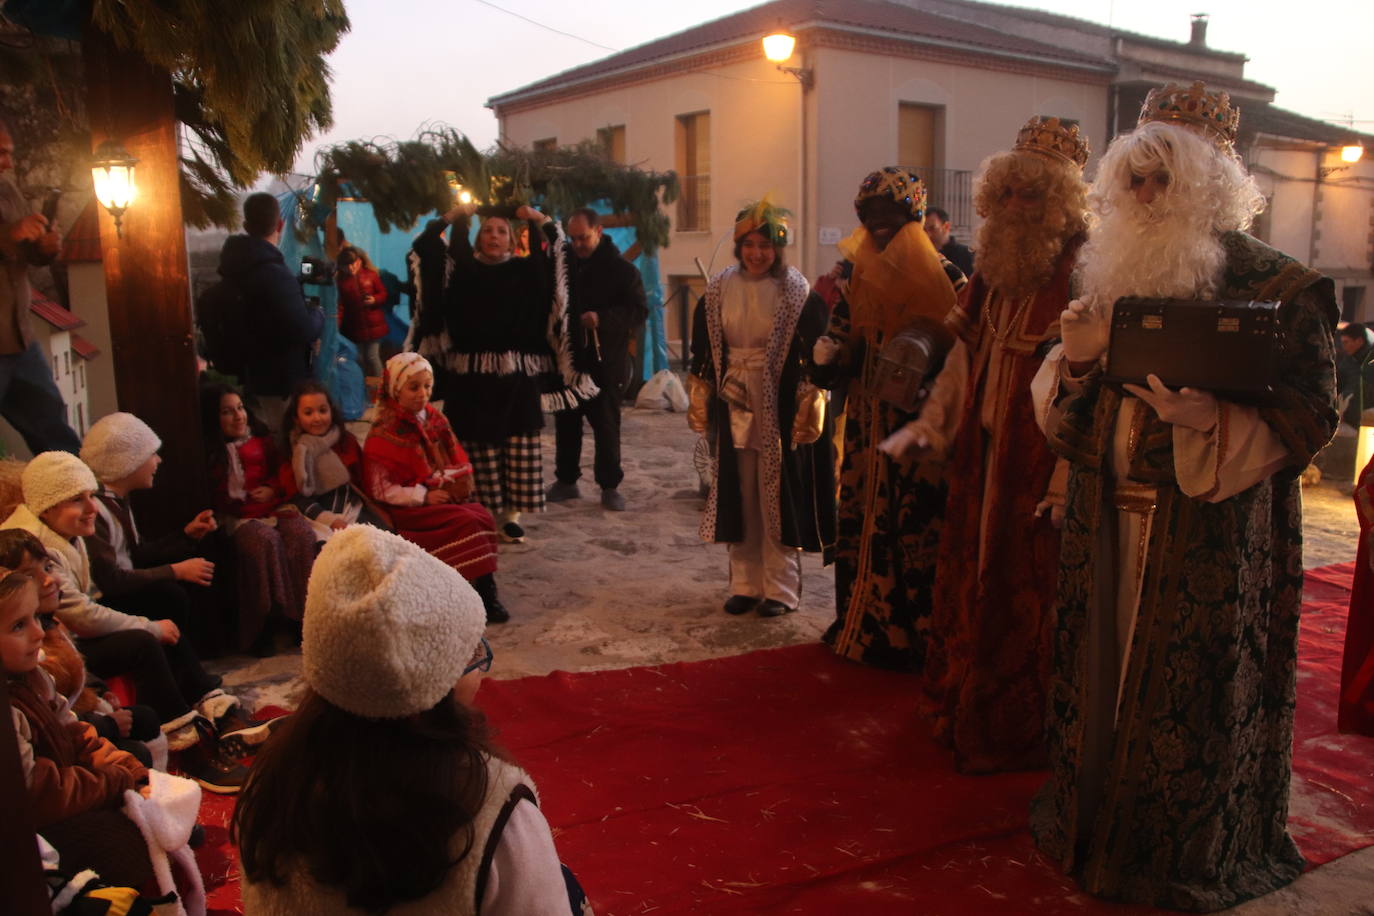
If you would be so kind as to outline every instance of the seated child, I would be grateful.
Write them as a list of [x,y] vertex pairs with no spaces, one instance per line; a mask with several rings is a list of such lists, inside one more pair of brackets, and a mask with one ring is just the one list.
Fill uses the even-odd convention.
[[36,828],[59,852],[68,869],[94,869],[108,881],[138,887],[151,879],[153,873],[145,844],[138,828],[121,813],[125,790],[147,785],[148,771],[139,761],[98,737],[91,726],[78,722],[55,691],[51,677],[39,666],[44,631],[38,622],[39,590],[35,582],[21,572],[0,568],[0,660],[7,686],[31,815]]
[[38,566],[48,562],[59,587],[56,615],[71,631],[89,670],[102,677],[129,674],[135,683],[139,699],[157,712],[172,750],[184,751],[181,768],[212,792],[236,792],[247,771],[223,757],[218,738],[251,726],[238,714],[238,699],[220,690],[220,679],[205,672],[196,653],[174,622],[123,613],[98,603],[92,596],[94,586],[83,538],[94,533],[96,480],[78,457],[64,452],[44,452],[28,463],[22,474],[23,501],[0,526],[0,530],[18,529],[32,535],[45,554],[30,560]]
[[288,621],[291,629],[298,628],[302,617],[306,585],[317,548],[315,533],[309,522],[290,505],[282,512],[282,495],[277,486],[279,467],[278,454],[266,427],[248,413],[239,393],[225,385],[204,387],[201,399],[203,430],[215,492],[216,508],[220,523],[234,541],[235,573],[239,594],[237,647],[263,655],[272,653],[272,632],[268,624],[274,614]]
[[289,462],[282,462],[278,485],[286,499],[297,507],[314,525],[320,540],[327,540],[332,533],[356,521],[390,530],[391,526],[363,494],[361,487],[362,449],[353,435],[343,427],[343,419],[328,389],[316,380],[306,380],[297,386],[288,401],[282,424],[282,453],[290,456]]
[[431,364],[417,353],[405,352],[392,356],[385,368],[376,416],[364,446],[364,477],[369,495],[387,508],[398,534],[420,545],[463,575],[482,598],[489,623],[504,623],[510,615],[498,600],[494,574],[496,567],[496,531],[491,512],[473,500],[473,468],[442,412],[429,404],[434,378]]
[[[216,565],[204,556],[206,536],[218,528],[211,509],[202,510],[180,531],[148,542],[141,537],[129,499],[132,492],[151,488],[162,459],[158,454],[162,440],[141,420],[132,414],[119,412],[106,415],[92,426],[84,438],[80,456],[101,484],[96,496],[95,534],[85,539],[91,562],[91,572],[105,606],[121,611],[174,621],[183,632],[197,631],[199,636],[219,629],[210,587]],[[218,640],[192,639],[193,646]]]
[[454,570],[405,539],[361,524],[341,531],[322,550],[310,585],[304,629],[303,674],[308,686],[300,708],[264,746],[234,814],[230,835],[239,848],[244,912],[259,914],[406,912],[518,914],[581,913],[581,891],[566,880],[530,777],[491,747],[483,715],[470,704],[491,661],[481,600]]

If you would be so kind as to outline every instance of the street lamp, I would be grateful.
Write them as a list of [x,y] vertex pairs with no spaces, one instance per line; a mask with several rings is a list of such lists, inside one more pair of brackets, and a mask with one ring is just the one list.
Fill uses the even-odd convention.
[[812,89],[814,81],[813,71],[808,68],[783,66],[783,63],[792,57],[796,41],[795,37],[784,31],[780,30],[765,36],[762,40],[765,57],[776,64],[779,71],[790,74],[800,82],[804,90]]
[[106,140],[97,147],[91,163],[92,174],[97,200],[114,218],[117,236],[122,238],[121,218],[136,197],[135,166],[140,161],[114,140]]
[[1341,154],[1342,161],[1353,164],[1359,162],[1362,158],[1364,150],[1362,145],[1358,144],[1351,144],[1342,147]]
[[765,36],[762,40],[765,55],[768,60],[780,65],[791,57],[795,46],[795,37],[782,31]]

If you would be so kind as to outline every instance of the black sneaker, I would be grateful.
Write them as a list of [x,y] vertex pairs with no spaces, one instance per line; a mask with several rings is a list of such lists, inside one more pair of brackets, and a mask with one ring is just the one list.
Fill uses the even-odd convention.
[[781,602],[771,599],[767,599],[760,603],[757,610],[760,617],[777,617],[794,612],[796,608],[789,607]]
[[271,735],[287,718],[288,714],[279,715],[267,720],[259,721],[244,720],[236,706],[229,714],[220,718],[216,723],[220,744],[225,753],[232,757],[241,757],[253,752],[255,748],[265,742]]
[[601,498],[601,504],[606,510],[611,511],[622,512],[626,510],[626,503],[624,497],[614,488],[602,489]]
[[486,618],[488,624],[498,624],[510,621],[510,613],[499,600],[494,599],[485,604]]
[[212,737],[204,736],[200,741],[180,753],[179,767],[182,773],[189,778],[193,779],[207,791],[218,794],[238,794],[250,771],[246,767],[227,757]]
[[546,491],[546,502],[557,502],[580,499],[580,492],[577,483],[566,483],[555,481]]
[[759,603],[759,599],[740,595],[735,595],[727,599],[724,605],[725,612],[732,615],[740,615],[754,609]]
[[513,521],[508,521],[501,524],[499,531],[502,540],[508,543],[520,543],[524,541],[525,537],[525,531],[521,525]]

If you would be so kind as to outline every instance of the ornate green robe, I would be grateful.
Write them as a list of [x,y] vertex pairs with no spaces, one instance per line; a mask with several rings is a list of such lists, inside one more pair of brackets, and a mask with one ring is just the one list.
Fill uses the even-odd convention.
[[[1337,316],[1331,281],[1243,233],[1227,233],[1222,239],[1228,258],[1220,299],[1280,300],[1281,384],[1274,403],[1259,414],[1288,452],[1282,470],[1228,498],[1213,503],[1184,495],[1175,479],[1173,428],[1142,403],[1131,431],[1128,480],[1154,496],[1134,508],[1118,501],[1124,488],[1111,477],[1109,457],[1123,395],[1092,376],[1075,392],[1059,387],[1060,424],[1048,432],[1052,449],[1072,461],[1061,555],[1047,732],[1052,774],[1032,804],[1031,827],[1039,847],[1097,896],[1201,912],[1227,907],[1285,885],[1302,871],[1303,860],[1286,830],[1302,573],[1300,473],[1334,433],[1337,423],[1333,331]],[[1117,647],[1101,634],[1114,625],[1117,571],[1128,561],[1115,554],[1118,509],[1149,516],[1139,555],[1138,606],[1129,644],[1104,668],[1102,659]]]

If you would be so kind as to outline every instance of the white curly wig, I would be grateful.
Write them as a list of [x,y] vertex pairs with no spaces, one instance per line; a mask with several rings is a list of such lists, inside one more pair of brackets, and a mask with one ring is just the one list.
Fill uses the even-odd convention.
[[[1247,229],[1266,204],[1262,194],[1237,157],[1190,128],[1149,121],[1112,142],[1103,157],[1089,192],[1090,220],[1089,239],[1080,256],[1078,274],[1082,294],[1110,303],[1122,295],[1213,298],[1220,279],[1225,257],[1218,238],[1222,232]],[[1149,204],[1137,202],[1132,186],[1132,176],[1149,176],[1159,172],[1168,174],[1168,188]]]

